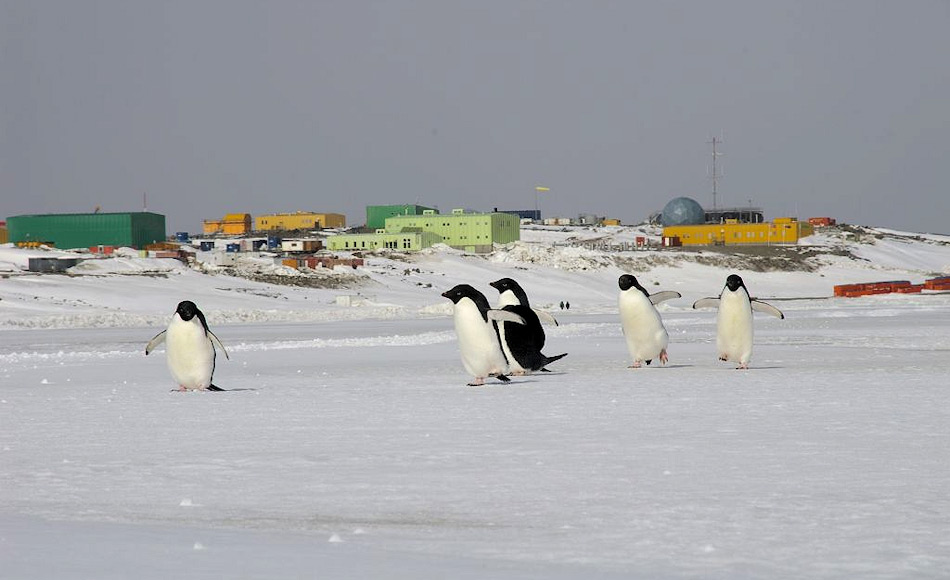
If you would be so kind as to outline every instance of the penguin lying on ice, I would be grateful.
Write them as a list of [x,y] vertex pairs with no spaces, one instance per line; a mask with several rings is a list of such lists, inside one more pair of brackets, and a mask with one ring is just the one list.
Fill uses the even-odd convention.
[[146,347],[146,355],[150,354],[161,342],[166,342],[166,356],[168,368],[180,391],[194,390],[224,391],[212,383],[212,377],[215,367],[215,345],[229,358],[227,351],[216,336],[209,329],[203,314],[192,301],[182,301],[178,305],[167,328],[150,340]]
[[738,361],[738,369],[747,369],[751,358],[753,343],[753,311],[768,314],[784,320],[784,314],[778,309],[766,303],[750,297],[747,288],[740,276],[732,274],[727,277],[725,285],[719,297],[702,298],[694,303],[693,308],[718,308],[717,325],[717,346],[720,361]]
[[648,366],[655,357],[664,365],[668,361],[667,348],[669,341],[669,336],[655,305],[666,300],[682,297],[678,291],[663,291],[651,295],[632,275],[624,274],[619,277],[620,296],[618,302],[622,328],[629,352],[633,360],[632,368],[640,368],[645,361]]
[[518,283],[510,278],[503,278],[489,284],[499,291],[499,309],[514,313],[524,319],[524,324],[509,322],[502,322],[498,324],[500,344],[509,364],[511,375],[523,375],[533,371],[547,371],[545,366],[564,357],[567,353],[549,357],[542,354],[541,350],[545,343],[545,334],[541,324],[541,318],[550,323],[558,324],[555,318],[544,311],[537,311],[531,308],[526,293]]
[[514,313],[503,310],[493,310],[482,293],[468,284],[460,284],[441,294],[453,302],[453,318],[463,365],[475,379],[468,386],[483,386],[485,377],[492,376],[504,382],[511,381],[506,375],[509,371],[509,366],[500,345],[496,321],[507,321],[524,324],[524,319]]

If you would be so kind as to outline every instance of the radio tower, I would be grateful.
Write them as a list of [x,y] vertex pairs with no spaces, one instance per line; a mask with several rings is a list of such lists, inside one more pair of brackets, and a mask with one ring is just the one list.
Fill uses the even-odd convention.
[[707,144],[712,144],[712,169],[710,177],[712,181],[713,211],[717,209],[718,181],[721,176],[718,171],[717,162],[717,158],[723,153],[717,153],[716,147],[723,142],[722,138],[713,137]]

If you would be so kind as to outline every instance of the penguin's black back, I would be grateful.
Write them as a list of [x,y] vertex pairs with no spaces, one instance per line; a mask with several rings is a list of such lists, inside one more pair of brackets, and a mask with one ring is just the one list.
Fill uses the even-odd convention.
[[518,315],[525,319],[525,325],[512,322],[504,322],[505,338],[506,343],[512,355],[523,368],[533,370],[540,370],[548,360],[541,352],[545,342],[545,334],[537,314],[529,307],[522,305],[505,305],[503,309]]

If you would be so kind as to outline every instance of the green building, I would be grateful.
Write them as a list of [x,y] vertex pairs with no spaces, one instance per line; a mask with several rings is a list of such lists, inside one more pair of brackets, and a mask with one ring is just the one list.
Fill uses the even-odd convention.
[[400,205],[371,205],[366,207],[366,227],[376,230],[385,227],[385,220],[390,217],[404,215],[420,215],[427,211],[437,211],[432,208],[417,205],[405,204]]
[[102,245],[141,248],[152,243],[166,241],[165,215],[148,212],[124,213],[50,214],[12,216],[7,219],[10,242],[38,242],[47,243],[61,249],[84,248]]
[[386,232],[397,233],[403,231],[416,231],[433,232],[442,237],[444,243],[454,248],[470,252],[483,253],[491,252],[495,243],[504,244],[520,240],[520,220],[517,215],[497,212],[491,213],[466,213],[460,209],[454,209],[451,214],[440,214],[432,210],[425,210],[422,215],[402,215],[386,218]]
[[441,236],[432,232],[414,231],[406,231],[395,233],[388,233],[384,230],[378,230],[374,234],[343,234],[328,236],[325,241],[328,249],[332,251],[369,251],[384,248],[406,252],[418,251],[430,247],[434,244],[442,242]]

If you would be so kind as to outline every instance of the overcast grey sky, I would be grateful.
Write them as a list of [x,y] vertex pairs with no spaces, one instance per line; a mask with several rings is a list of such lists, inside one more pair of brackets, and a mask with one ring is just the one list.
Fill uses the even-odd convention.
[[141,210],[145,191],[149,210],[167,215],[168,231],[200,231],[201,220],[233,212],[265,213],[304,210],[345,213],[349,224],[362,224],[367,204],[418,203],[442,209],[533,209],[536,184],[552,188],[539,202],[545,216],[592,213],[638,222],[680,194],[711,206],[710,137],[724,136],[719,204],[762,206],[767,216],[835,216],[839,221],[950,234],[950,1],[682,1],[678,2],[400,1],[0,1],[0,217],[27,213]]

